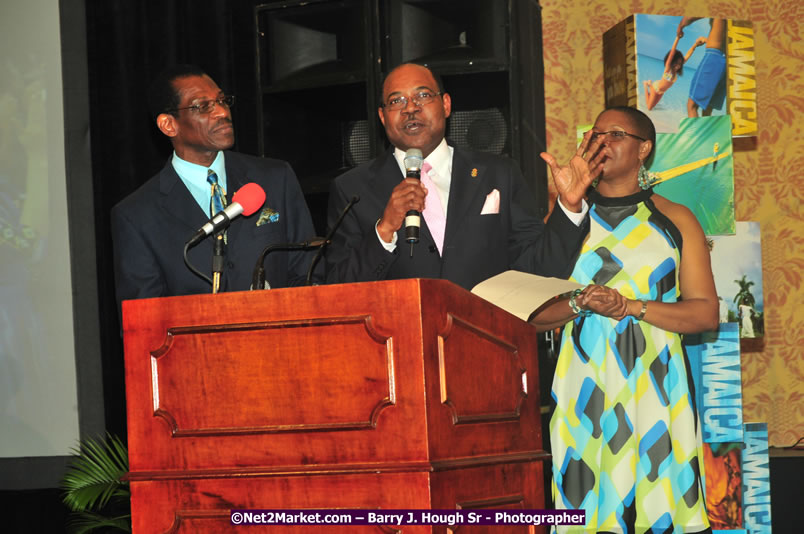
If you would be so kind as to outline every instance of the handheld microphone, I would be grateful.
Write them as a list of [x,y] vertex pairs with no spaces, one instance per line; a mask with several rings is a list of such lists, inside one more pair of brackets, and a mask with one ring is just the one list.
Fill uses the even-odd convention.
[[[405,238],[406,242],[410,243],[410,254],[413,255],[413,244],[418,243],[419,239],[421,214],[415,210],[410,210],[406,213],[405,220]],[[406,172],[406,178],[410,178],[421,179],[421,170],[423,162],[423,156],[421,150],[416,148],[411,148],[406,151],[404,161]]]
[[234,195],[231,203],[223,210],[214,215],[211,219],[200,228],[186,244],[186,248],[190,248],[207,237],[228,227],[233,219],[242,214],[248,216],[254,213],[264,204],[266,196],[264,191],[257,183],[248,183],[240,188]]

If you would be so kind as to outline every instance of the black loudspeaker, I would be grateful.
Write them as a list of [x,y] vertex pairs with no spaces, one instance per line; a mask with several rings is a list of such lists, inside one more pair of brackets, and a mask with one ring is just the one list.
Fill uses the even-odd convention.
[[447,137],[455,146],[463,149],[500,154],[505,153],[509,136],[509,125],[502,111],[496,108],[467,111],[455,111],[450,118],[447,133]]
[[312,72],[323,70],[329,65],[336,65],[338,60],[338,42],[337,35],[330,31],[322,31],[315,28],[277,17],[266,17],[266,33],[269,37],[269,43],[268,50],[277,52],[269,54],[270,62],[270,69],[267,73],[270,78],[271,83],[279,83],[292,79],[295,75],[303,77],[307,71]]
[[463,71],[468,68],[475,73],[492,69],[505,69],[508,64],[507,46],[509,37],[507,30],[509,17],[508,0],[385,0],[387,57],[392,65],[410,61],[425,63],[443,71]]
[[367,118],[376,116],[374,102],[366,97],[375,91],[377,75],[374,60],[376,47],[376,9],[372,0],[300,1],[269,2],[255,7],[257,59],[258,105],[263,127],[258,132],[260,154],[289,161],[297,174],[306,196],[327,195],[332,179],[349,168],[369,159],[380,143],[380,133],[377,125]]
[[373,158],[371,147],[369,127],[367,120],[361,120],[352,122],[346,124],[342,137],[344,144],[342,148],[342,164],[344,168],[350,168],[366,162]]
[[327,213],[315,213],[323,205],[332,180],[344,171],[376,157],[388,144],[377,116],[383,75],[402,62],[423,63],[441,75],[453,102],[453,111],[447,125],[447,139],[461,148],[507,155],[517,159],[542,209],[546,210],[546,170],[538,155],[544,148],[544,103],[540,8],[536,0],[289,0],[268,2],[254,7],[258,114],[263,126],[257,130],[260,154],[288,160],[298,175],[320,233]]
[[325,87],[345,82],[365,82],[369,76],[369,59],[372,53],[371,37],[373,33],[371,22],[372,2],[368,0],[342,0],[336,1],[320,0],[271,2],[257,6],[255,10],[257,29],[258,66],[262,91],[288,91],[303,88]]

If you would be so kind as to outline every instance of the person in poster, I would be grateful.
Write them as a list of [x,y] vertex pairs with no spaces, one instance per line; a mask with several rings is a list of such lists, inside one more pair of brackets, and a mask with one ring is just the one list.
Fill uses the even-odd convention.
[[657,80],[645,80],[643,83],[647,108],[649,111],[653,109],[662,97],[666,91],[670,89],[676,81],[677,77],[683,75],[683,66],[690,58],[695,50],[707,41],[703,36],[698,38],[685,55],[676,49],[681,36],[677,35],[670,50],[665,56],[664,61],[664,72],[661,78]]
[[[710,31],[706,39],[706,48],[703,60],[699,65],[691,84],[687,108],[688,117],[698,117],[700,108],[702,116],[710,116],[713,109],[722,109],[726,96],[727,34],[727,19],[710,18]],[[683,17],[678,26],[676,37],[680,38],[684,36],[684,29],[702,17]]]

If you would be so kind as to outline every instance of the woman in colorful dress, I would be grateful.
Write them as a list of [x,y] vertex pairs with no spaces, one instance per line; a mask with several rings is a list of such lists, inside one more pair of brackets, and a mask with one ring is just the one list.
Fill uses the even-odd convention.
[[565,325],[552,390],[556,408],[549,427],[553,458],[553,493],[556,509],[585,509],[586,527],[558,527],[557,532],[610,533],[685,533],[711,532],[705,510],[702,477],[701,431],[694,398],[693,384],[680,335],[717,329],[718,304],[704,231],[690,210],[653,193],[645,166],[655,147],[655,129],[647,115],[633,108],[612,108],[601,113],[568,165],[561,168],[550,154],[542,154],[556,180],[571,180],[590,173],[598,183],[588,196],[590,207],[590,232],[570,277],[586,287],[544,309],[532,322],[543,331]]

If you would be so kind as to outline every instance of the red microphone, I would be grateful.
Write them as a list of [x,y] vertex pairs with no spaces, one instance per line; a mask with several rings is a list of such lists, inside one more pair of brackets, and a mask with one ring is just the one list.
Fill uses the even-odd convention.
[[232,202],[223,210],[214,215],[208,222],[204,224],[186,244],[187,248],[196,244],[211,234],[216,233],[228,227],[231,222],[231,220],[242,214],[248,216],[256,212],[265,202],[266,195],[262,187],[255,183],[248,183],[240,188],[233,196]]
[[[242,208],[242,215],[249,216],[256,212],[265,202],[266,195],[263,189],[257,184],[252,182],[241,187],[233,196],[233,200],[231,205],[239,204]],[[230,219],[239,214],[238,212],[236,215],[229,214]],[[228,207],[223,211],[225,212],[230,208]]]

